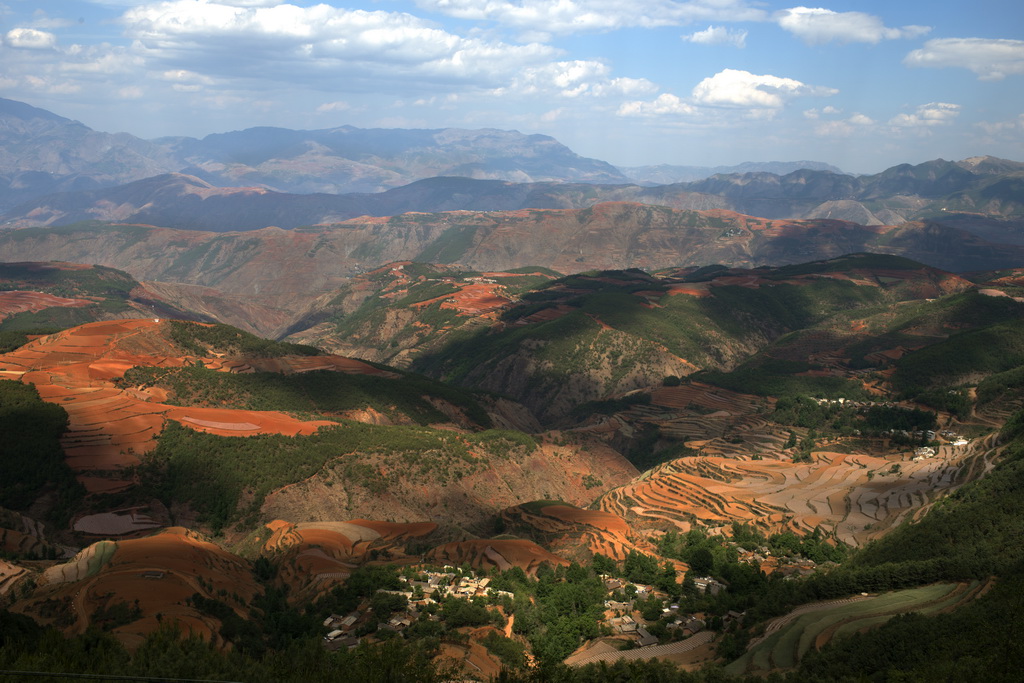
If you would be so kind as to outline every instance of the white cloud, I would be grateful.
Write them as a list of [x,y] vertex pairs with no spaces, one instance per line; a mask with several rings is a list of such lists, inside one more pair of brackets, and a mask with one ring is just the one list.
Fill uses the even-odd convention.
[[969,69],[983,80],[999,80],[1008,75],[1024,73],[1024,40],[968,38],[944,38],[930,40],[925,43],[924,47],[911,52],[904,58],[904,64],[913,67],[957,67]]
[[233,80],[238,88],[243,78],[278,81],[327,89],[338,86],[366,91],[424,89],[438,85],[489,88],[504,86],[516,73],[550,62],[560,51],[541,44],[517,45],[454,35],[406,13],[339,9],[322,4],[306,8],[284,3],[271,6],[235,6],[216,0],[171,0],[131,8],[120,17],[127,35],[135,41],[133,49],[160,68],[179,68]]
[[802,6],[779,11],[773,17],[780,27],[796,35],[809,44],[822,44],[834,41],[845,43],[855,42],[876,43],[884,39],[910,38],[920,36],[930,31],[930,27],[912,25],[899,28],[886,27],[880,17],[860,12],[838,12],[821,8],[810,8]]
[[56,36],[48,32],[30,28],[15,28],[7,32],[4,38],[4,44],[10,47],[22,49],[48,50],[56,47],[57,43]]
[[416,4],[423,9],[462,19],[494,22],[504,26],[547,34],[568,34],[582,32],[606,31],[630,27],[650,28],[682,25],[696,21],[758,21],[765,18],[765,12],[743,0],[691,0],[687,2],[672,0],[646,0],[640,3],[629,0],[416,0]]
[[975,125],[990,136],[999,137],[1010,135],[1017,136],[1024,131],[1024,113],[1016,118],[1007,121],[993,122],[980,122]]
[[74,24],[71,20],[60,18],[51,18],[43,9],[38,9],[32,14],[31,27],[38,29],[48,29],[65,28]]
[[851,124],[855,125],[864,126],[872,125],[875,123],[873,119],[863,114],[855,113],[848,120]]
[[571,60],[550,63],[534,67],[529,67],[514,75],[507,84],[493,90],[492,94],[499,96],[522,95],[535,96],[549,94],[567,98],[588,97],[612,97],[633,96],[655,92],[658,87],[646,79],[620,78],[609,78],[610,68],[603,62],[591,60]]
[[621,103],[616,115],[627,117],[651,117],[669,115],[690,115],[696,111],[694,107],[673,94],[663,93],[652,101],[632,101]]
[[540,120],[545,123],[552,123],[562,118],[566,112],[564,108],[558,108],[553,110],[550,110],[541,115]]
[[788,99],[799,96],[829,96],[838,93],[836,89],[808,85],[796,80],[769,75],[756,75],[743,70],[726,69],[711,77],[704,79],[693,90],[692,94],[694,101],[700,104],[712,106],[742,107],[756,109],[777,109],[783,106]]
[[747,30],[739,30],[733,31],[721,26],[710,26],[703,31],[699,31],[681,37],[685,41],[706,45],[723,44],[733,45],[739,48],[745,47],[745,41],[748,34]]
[[318,106],[315,110],[319,113],[327,113],[343,111],[348,111],[352,109],[352,107],[349,103],[342,101],[336,101],[334,102],[324,103]]
[[943,103],[930,103],[918,106],[914,113],[908,114],[900,114],[890,119],[889,124],[900,128],[929,127],[951,124],[958,116],[961,108],[959,104]]

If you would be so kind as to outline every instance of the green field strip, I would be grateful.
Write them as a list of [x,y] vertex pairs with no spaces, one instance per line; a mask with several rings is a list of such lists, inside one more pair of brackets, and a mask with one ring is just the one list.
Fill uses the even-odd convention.
[[90,577],[98,573],[103,566],[112,558],[117,548],[117,542],[105,540],[96,543],[95,552],[87,561],[87,569],[86,576]]
[[833,635],[833,639],[847,636],[862,630],[882,625],[891,619],[895,615],[887,614],[870,617],[866,617],[844,624],[837,628]]
[[853,620],[839,626],[834,636],[844,635],[884,623],[898,613],[917,611],[930,614],[957,604],[963,600],[965,593],[957,590],[959,584],[945,583],[887,593],[868,600],[858,601],[800,615],[726,667],[728,673],[738,675],[793,668],[808,650],[813,647],[819,635],[829,628],[846,620]]

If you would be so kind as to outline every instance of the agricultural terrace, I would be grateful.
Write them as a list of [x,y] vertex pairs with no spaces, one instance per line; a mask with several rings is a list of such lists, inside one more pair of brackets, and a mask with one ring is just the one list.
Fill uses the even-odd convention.
[[784,616],[769,622],[763,636],[751,642],[745,654],[727,666],[726,671],[734,675],[766,675],[772,671],[792,669],[811,648],[820,649],[832,639],[847,636],[882,624],[898,614],[913,612],[926,615],[948,612],[980,596],[989,587],[988,583],[973,581],[968,583],[944,583],[891,592],[875,596],[861,596],[802,606]]
[[958,486],[968,472],[987,466],[995,452],[992,439],[980,439],[966,447],[942,446],[937,457],[914,461],[848,453],[814,452],[810,462],[794,462],[788,459],[760,459],[711,456],[678,458],[656,467],[629,484],[609,492],[599,500],[600,509],[620,516],[634,524],[646,521],[653,525],[670,525],[684,532],[694,527],[724,527],[735,521],[752,524],[772,533],[792,530],[802,536],[817,527],[835,532],[838,540],[857,546],[879,536],[922,509],[927,504]]
[[13,611],[54,616],[54,624],[70,634],[84,633],[91,625],[112,631],[119,640],[129,647],[137,646],[164,621],[176,622],[184,632],[198,635],[217,644],[222,644],[217,635],[220,625],[216,619],[190,605],[193,594],[225,600],[239,616],[244,617],[253,598],[260,590],[246,562],[202,538],[199,534],[180,527],[173,527],[149,537],[115,542],[101,541],[85,548],[70,562],[49,568],[44,572],[32,597],[15,603]]
[[[61,441],[67,463],[89,492],[111,492],[129,487],[133,483],[118,473],[121,469],[139,464],[139,456],[152,450],[166,422],[171,419],[191,429],[224,436],[247,436],[259,434],[310,435],[320,427],[335,424],[327,421],[302,421],[281,412],[173,406],[165,403],[167,393],[159,388],[121,389],[114,382],[135,366],[166,368],[182,367],[195,359],[184,358],[169,338],[170,323],[146,319],[109,321],[87,324],[38,339],[0,357],[0,377],[35,385],[44,401],[61,405],[68,413],[69,426]],[[263,358],[251,360],[252,367],[240,367],[222,359],[208,359],[209,366],[226,372],[251,371],[265,368],[290,373],[326,369],[345,373],[384,374],[368,364],[336,357],[305,356],[298,358]]]
[[421,558],[407,555],[403,549],[409,540],[426,536],[436,531],[437,525],[431,522],[397,523],[359,519],[345,522],[313,522],[294,524],[277,519],[265,525],[272,535],[264,542],[261,553],[285,558],[280,564],[281,578],[294,589],[302,585],[312,585],[317,589],[346,579],[358,567],[371,561],[385,560],[390,564],[410,564],[419,562]]
[[532,541],[517,539],[481,539],[451,542],[434,548],[425,556],[426,561],[433,564],[459,566],[467,564],[475,569],[488,571],[494,567],[502,572],[517,566],[532,576],[544,562],[553,566],[568,565],[568,561],[546,550]]
[[528,534],[540,536],[545,547],[570,557],[577,548],[584,547],[590,556],[599,553],[616,561],[623,561],[629,552],[637,549],[630,539],[631,532],[627,523],[620,516],[603,511],[582,509],[575,506],[553,501],[538,501],[508,508],[502,512],[502,518],[506,525],[517,530],[524,526],[529,528]]

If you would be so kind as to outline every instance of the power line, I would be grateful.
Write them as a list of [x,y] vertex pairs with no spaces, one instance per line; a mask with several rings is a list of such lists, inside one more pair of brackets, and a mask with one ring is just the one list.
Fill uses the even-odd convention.
[[61,678],[71,678],[118,681],[138,681],[160,683],[244,683],[237,681],[228,681],[216,679],[190,679],[159,677],[112,675],[78,673],[66,672],[0,670],[0,676],[56,677]]

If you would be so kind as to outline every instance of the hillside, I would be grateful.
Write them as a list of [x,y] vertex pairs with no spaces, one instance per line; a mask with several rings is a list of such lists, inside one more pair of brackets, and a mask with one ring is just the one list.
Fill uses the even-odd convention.
[[[309,336],[402,362],[403,369],[258,337],[227,326],[148,318],[89,323],[35,339],[0,356],[3,389],[38,416],[38,451],[48,453],[48,467],[13,475],[23,486],[1,489],[0,539],[8,556],[0,567],[0,591],[11,608],[76,639],[92,626],[113,635],[132,663],[161,645],[161,623],[175,623],[237,657],[275,657],[297,638],[319,662],[326,620],[354,618],[345,630],[367,654],[378,641],[451,653],[466,671],[498,671],[511,650],[530,653],[552,675],[602,680],[590,661],[617,661],[640,636],[621,630],[625,615],[660,642],[634,654],[687,653],[738,674],[831,667],[829,643],[854,628],[880,626],[907,604],[938,626],[949,612],[977,621],[1014,589],[1013,556],[979,550],[1016,528],[1011,508],[980,531],[970,553],[938,557],[914,533],[941,540],[964,531],[950,514],[984,515],[979,506],[1012,490],[1023,390],[1019,349],[1020,275],[1015,268],[961,276],[897,256],[855,254],[774,268],[687,267],[560,274],[535,267],[506,273],[399,261],[360,276],[308,309]],[[453,590],[478,598],[443,597],[433,607],[421,598],[449,579]],[[113,286],[125,276],[102,269],[76,288]],[[0,430],[7,434],[22,413],[0,411]],[[411,372],[411,368],[458,381],[454,386]],[[18,638],[36,638],[18,621]]]
[[[291,190],[260,175],[241,163],[239,178],[227,179],[191,167],[174,173],[157,173],[114,188],[106,184],[35,197],[20,204],[0,205],[0,226],[16,228],[71,224],[85,219],[140,223],[176,228],[218,231],[259,229],[272,225],[286,229],[346,220],[362,216],[387,217],[407,212],[504,211],[535,209],[585,209],[602,202],[623,201],[688,210],[720,209],[772,219],[827,219],[848,221],[870,226],[895,225],[913,221],[946,222],[993,241],[1020,244],[1020,163],[991,157],[978,157],[958,162],[937,160],[912,166],[906,163],[873,175],[856,177],[826,170],[799,169],[781,173],[757,171],[718,174],[696,181],[644,187],[613,175],[575,173],[554,163],[550,180],[531,180],[530,173],[476,173],[471,169],[437,169],[434,177],[417,168],[417,176],[373,192],[339,192],[320,185],[314,160],[308,179],[317,189]],[[281,169],[301,167],[301,162],[280,159]],[[542,152],[522,163],[544,164]],[[221,172],[233,164],[213,163]]]
[[0,251],[8,260],[31,261],[59,259],[76,263],[96,263],[128,272],[139,281],[159,283],[149,288],[154,297],[167,297],[179,310],[196,310],[196,315],[241,325],[259,334],[275,336],[294,331],[296,321],[315,318],[324,305],[314,299],[335,292],[328,301],[341,295],[350,278],[393,262],[416,261],[438,263],[476,272],[494,272],[541,266],[564,274],[607,269],[642,268],[646,270],[717,263],[734,267],[787,264],[867,250],[903,256],[954,272],[1014,267],[1024,259],[1024,247],[990,243],[969,233],[934,223],[912,223],[887,227],[870,227],[833,220],[793,221],[760,219],[722,211],[686,211],[629,203],[609,203],[582,210],[540,210],[497,212],[412,213],[383,219],[356,219],[336,224],[287,231],[275,228],[246,232],[217,233],[91,222],[62,227],[36,228],[0,232]]
[[861,338],[849,330],[854,311],[868,311],[970,289],[970,283],[955,276],[894,257],[860,255],[789,268],[767,269],[674,269],[653,276],[637,271],[587,273],[563,278],[521,296],[517,304],[506,308],[499,322],[467,334],[455,335],[447,345],[412,358],[412,367],[446,380],[508,394],[527,404],[546,420],[558,420],[588,401],[598,401],[657,384],[666,376],[686,376],[698,370],[731,370],[791,332],[837,327],[846,338],[830,347],[808,350],[808,354],[835,352]]
[[168,298],[152,292],[125,272],[105,267],[62,262],[16,262],[0,264],[0,333],[10,340],[24,342],[24,334],[50,332],[88,322],[146,316],[172,316],[186,318],[208,319],[200,313],[193,313],[187,308],[179,308]]

